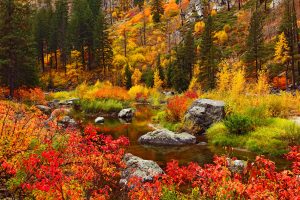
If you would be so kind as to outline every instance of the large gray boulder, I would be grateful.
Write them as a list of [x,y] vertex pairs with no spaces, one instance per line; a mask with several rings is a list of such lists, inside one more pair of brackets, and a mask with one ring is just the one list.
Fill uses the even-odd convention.
[[214,123],[222,120],[225,116],[225,104],[223,101],[219,101],[207,99],[199,99],[195,101],[194,101],[184,117],[184,130],[188,132],[193,134],[204,133],[206,129],[207,129]]
[[126,168],[122,171],[120,183],[122,185],[127,185],[128,181],[132,178],[134,177],[141,178],[141,181],[145,182],[148,181],[152,181],[155,176],[165,173],[163,171],[156,162],[149,160],[145,160],[139,157],[133,155],[129,153],[128,153],[124,155],[124,159],[123,159],[126,165]]
[[196,137],[185,132],[181,133],[177,133],[170,131],[166,129],[159,129],[154,131],[153,131],[141,136],[138,140],[141,144],[160,145],[168,145],[172,146],[181,145],[192,144],[196,143]]
[[130,108],[125,108],[127,109],[123,109],[118,113],[118,117],[124,119],[131,119],[134,115],[134,109]]

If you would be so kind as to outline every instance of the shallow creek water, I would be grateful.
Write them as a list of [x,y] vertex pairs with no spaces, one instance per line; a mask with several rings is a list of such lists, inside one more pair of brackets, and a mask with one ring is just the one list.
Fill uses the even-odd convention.
[[[162,146],[154,146],[142,145],[138,143],[138,138],[142,135],[154,129],[149,126],[153,111],[150,105],[136,105],[136,113],[131,123],[126,123],[122,122],[116,117],[105,117],[105,123],[97,125],[103,134],[111,134],[115,138],[123,135],[129,138],[130,142],[130,145],[127,152],[140,157],[144,159],[156,161],[160,166],[164,167],[168,161],[170,161],[174,159],[179,161],[180,164],[186,164],[190,162],[196,162],[202,165],[209,163],[212,163],[214,155],[224,155],[244,160],[255,160],[256,154],[248,151],[236,149],[228,151],[224,148],[211,146],[202,143],[207,141],[205,135],[199,136],[197,138],[197,144],[193,145],[181,146],[174,147],[170,146],[160,147]],[[282,158],[278,157],[270,157],[276,164],[278,169],[284,169],[289,167],[289,162]],[[85,117],[81,115],[77,115],[77,119],[79,116],[84,123],[94,123],[95,117]]]

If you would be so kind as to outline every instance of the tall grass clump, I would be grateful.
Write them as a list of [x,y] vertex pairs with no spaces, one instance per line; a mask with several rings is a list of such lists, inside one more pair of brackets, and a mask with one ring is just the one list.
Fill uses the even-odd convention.
[[79,105],[82,110],[88,113],[109,112],[116,112],[121,110],[122,109],[123,109],[123,103],[117,100],[109,99],[107,100],[87,100],[79,101],[78,105]]

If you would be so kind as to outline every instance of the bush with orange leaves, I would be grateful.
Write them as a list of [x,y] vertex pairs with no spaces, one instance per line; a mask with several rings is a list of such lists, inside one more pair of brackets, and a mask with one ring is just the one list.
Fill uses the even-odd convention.
[[187,110],[189,105],[192,103],[193,99],[199,98],[196,92],[191,91],[187,91],[183,96],[175,96],[169,99],[168,98],[167,107],[167,117],[169,121],[175,122],[179,122],[183,119],[184,115]]
[[28,198],[39,199],[85,199],[86,195],[93,199],[107,199],[114,195],[113,189],[119,189],[118,181],[120,180],[121,169],[125,167],[122,158],[125,152],[123,147],[129,144],[127,138],[121,137],[118,139],[114,139],[110,136],[97,133],[98,129],[92,126],[87,126],[83,132],[76,129],[69,129],[65,130],[51,124],[46,125],[44,118],[39,111],[22,104],[0,101],[0,173],[0,184],[5,193],[0,193],[0,198],[9,198],[24,199]]
[[111,86],[112,87],[102,88],[94,92],[93,97],[97,98],[98,99],[114,99],[124,101],[129,100],[130,97],[129,96],[126,89],[122,88],[123,87]]
[[[42,89],[40,88],[28,88],[23,87],[16,89],[14,92],[14,98],[19,101],[26,103],[33,104],[44,104],[46,100],[45,99],[45,95]],[[0,88],[0,95],[4,100],[4,98],[9,96],[9,89],[7,88],[1,87],[3,88]]]

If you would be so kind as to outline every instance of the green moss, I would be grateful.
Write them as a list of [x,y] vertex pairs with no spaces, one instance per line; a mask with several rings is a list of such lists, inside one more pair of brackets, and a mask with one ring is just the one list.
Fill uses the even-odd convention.
[[258,127],[255,130],[244,135],[239,135],[231,134],[226,127],[222,122],[216,124],[207,130],[207,137],[210,143],[217,146],[230,146],[235,147],[244,148],[256,153],[263,154],[276,155],[274,156],[285,154],[288,150],[288,145],[300,145],[300,127],[296,125],[291,121],[285,119],[277,118],[271,118],[266,125]]

